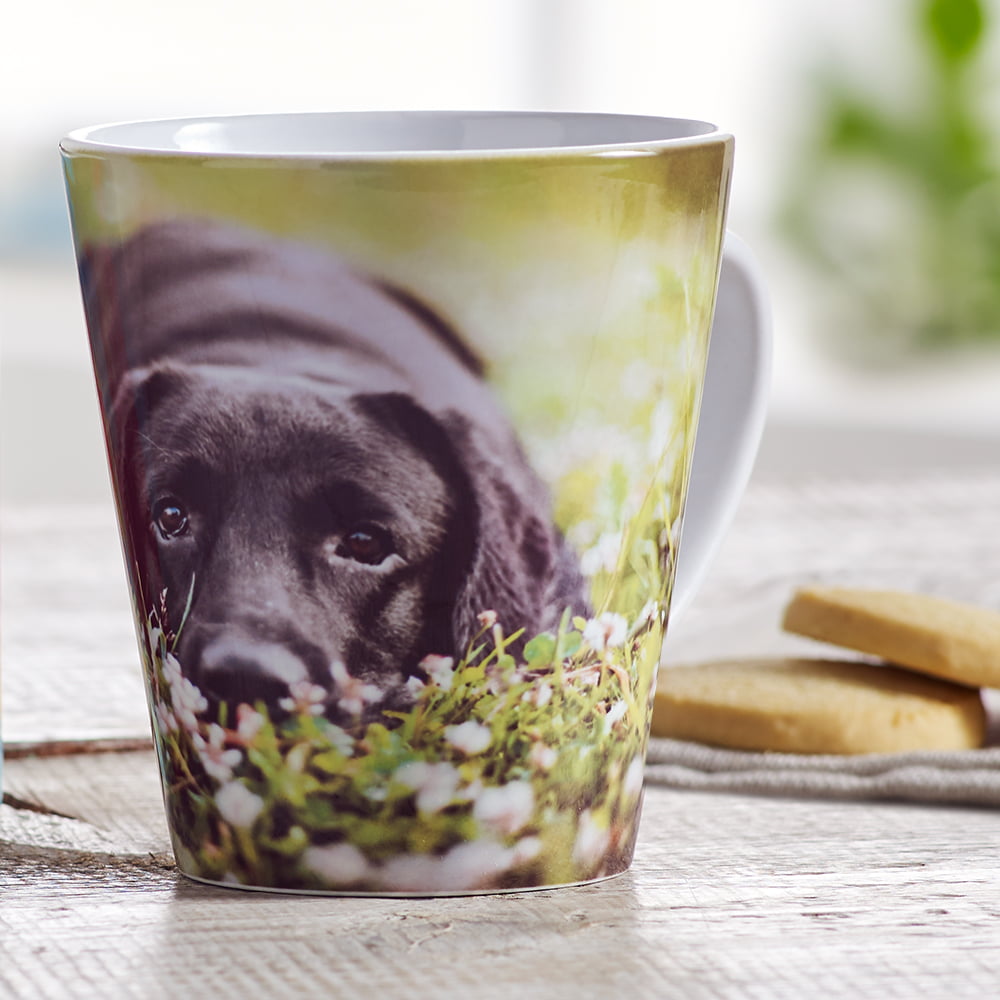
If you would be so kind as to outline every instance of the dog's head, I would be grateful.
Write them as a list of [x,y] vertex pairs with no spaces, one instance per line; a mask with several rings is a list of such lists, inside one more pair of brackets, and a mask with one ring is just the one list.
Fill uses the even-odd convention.
[[[437,408],[407,391],[362,391],[331,378],[324,366],[322,330],[311,332],[316,371],[265,367],[240,350],[239,337],[228,327],[233,361],[133,350],[143,363],[122,368],[106,406],[108,436],[135,588],[145,609],[160,608],[165,627],[179,634],[175,652],[185,674],[215,702],[279,705],[308,692],[333,719],[357,712],[359,690],[368,716],[409,702],[407,682],[428,654],[461,658],[480,629],[479,614],[493,610],[508,633],[524,627],[526,636],[555,624],[565,605],[585,608],[580,577],[549,517],[547,496],[508,428],[498,427],[482,383],[483,408]],[[329,336],[342,362],[344,339],[337,330]],[[454,366],[455,351],[445,343],[441,356]],[[127,323],[127,310],[116,309],[115,323]],[[411,321],[418,327],[427,320],[418,310]],[[118,335],[104,339],[115,349]]]
[[164,595],[165,626],[180,633],[176,654],[186,674],[214,701],[279,704],[297,690],[324,691],[323,711],[336,718],[345,696],[344,677],[365,682],[371,712],[404,706],[408,700],[407,677],[421,675],[420,663],[428,654],[461,657],[480,628],[479,613],[494,610],[507,629],[539,629],[559,613],[550,596],[560,540],[541,515],[527,507],[499,465],[478,447],[474,428],[457,413],[441,420],[401,393],[349,395],[241,370],[162,366],[129,379],[114,414],[120,429],[118,475],[136,578],[150,608]]

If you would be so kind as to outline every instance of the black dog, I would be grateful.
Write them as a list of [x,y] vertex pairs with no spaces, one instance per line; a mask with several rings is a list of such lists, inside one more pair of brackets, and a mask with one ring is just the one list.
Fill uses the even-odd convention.
[[213,701],[278,704],[306,682],[324,689],[324,711],[336,718],[346,673],[381,689],[373,711],[408,703],[406,682],[428,653],[460,657],[481,627],[479,613],[493,611],[508,634],[522,627],[527,637],[555,625],[566,606],[585,614],[587,601],[575,558],[552,525],[548,492],[530,467],[502,409],[486,387],[478,360],[444,321],[411,295],[361,274],[325,252],[217,223],[194,220],[149,225],[120,246],[88,248],[80,265],[116,487],[121,498],[133,584],[147,608],[157,607],[164,589],[167,626],[177,630],[187,609],[176,653],[184,671]]

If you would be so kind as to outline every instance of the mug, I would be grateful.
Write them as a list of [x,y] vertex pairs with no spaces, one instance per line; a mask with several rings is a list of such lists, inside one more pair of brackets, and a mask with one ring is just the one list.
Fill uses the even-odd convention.
[[[61,142],[85,311],[170,833],[180,871],[206,883],[311,893],[437,895],[583,884],[626,871],[636,843],[652,697],[669,609],[688,600],[744,488],[762,424],[768,336],[761,284],[739,244],[722,260],[733,138],[702,122],[606,114],[383,112],[246,116],[128,123],[77,130]],[[706,368],[720,266],[724,277],[706,387]]]

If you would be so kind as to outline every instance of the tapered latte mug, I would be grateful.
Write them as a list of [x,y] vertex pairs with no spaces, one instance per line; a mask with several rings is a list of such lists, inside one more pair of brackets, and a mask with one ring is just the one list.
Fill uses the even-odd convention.
[[725,233],[733,138],[702,121],[594,114],[424,112],[273,115],[141,122],[80,129],[61,142],[81,285],[168,821],[179,869],[196,880],[249,888],[341,894],[438,895],[580,884],[627,869],[636,841],[653,689],[667,621],[691,596],[746,482],[762,423],[768,335],[761,285],[743,247]]

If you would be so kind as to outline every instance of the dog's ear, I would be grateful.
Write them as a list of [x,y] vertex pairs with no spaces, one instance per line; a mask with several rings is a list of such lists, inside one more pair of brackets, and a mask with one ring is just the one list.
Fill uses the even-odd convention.
[[130,456],[126,455],[135,437],[149,424],[155,410],[166,405],[169,399],[182,397],[188,390],[190,378],[182,368],[166,364],[159,364],[146,368],[131,369],[121,380],[107,410],[108,430],[108,442],[114,452],[113,457],[120,461],[127,460]]
[[[428,618],[437,624],[428,637],[428,649],[440,653],[447,647],[460,657],[481,628],[480,615],[493,611],[507,635],[524,628],[524,639],[555,625],[564,606],[583,609],[582,581],[558,531],[552,525],[548,494],[512,437],[498,428],[495,434],[475,425],[467,416],[452,411],[434,416],[406,395],[391,393],[361,397],[361,406],[382,425],[410,442],[426,456],[447,486],[455,508],[434,577]],[[446,622],[447,643],[440,627]]]
[[114,400],[105,413],[105,430],[112,478],[119,503],[129,572],[135,593],[140,595],[146,609],[151,608],[161,585],[158,579],[156,557],[151,535],[145,528],[148,516],[148,499],[146,491],[156,450],[147,437],[153,411],[186,392],[188,379],[184,372],[168,366],[157,366],[152,368],[132,370],[120,381]]
[[117,323],[120,301],[123,294],[120,256],[112,247],[91,243],[83,248],[77,259],[84,309],[91,345],[91,355],[104,411],[110,409],[127,366],[123,353],[125,348]]
[[459,647],[454,621],[457,602],[470,577],[477,549],[480,519],[479,506],[472,480],[464,459],[444,422],[403,392],[361,394],[354,399],[355,407],[383,429],[406,442],[424,457],[444,484],[452,505],[452,512],[445,528],[444,543],[436,555],[426,586],[424,614],[420,644],[423,651],[444,654]]
[[449,435],[462,459],[471,486],[477,513],[477,531],[472,562],[456,600],[453,621],[459,654],[483,626],[481,616],[493,611],[506,636],[524,628],[516,648],[542,630],[554,627],[565,604],[582,607],[581,581],[573,559],[572,579],[563,579],[565,566],[565,543],[552,522],[549,494],[530,466],[519,445],[510,437],[497,438],[459,414],[450,414],[446,419]]

